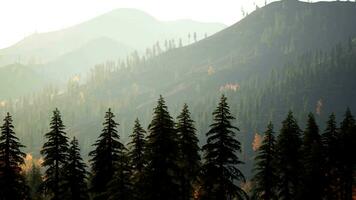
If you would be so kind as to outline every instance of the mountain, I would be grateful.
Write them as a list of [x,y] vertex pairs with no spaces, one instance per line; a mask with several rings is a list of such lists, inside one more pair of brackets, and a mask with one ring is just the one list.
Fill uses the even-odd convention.
[[[87,44],[104,37],[110,39],[134,49],[143,51],[145,48],[150,47],[158,41],[163,41],[169,39],[187,38],[188,33],[198,32],[200,39],[205,32],[210,35],[225,28],[225,25],[217,23],[203,23],[189,20],[165,21],[160,21],[144,12],[134,9],[117,9],[82,23],[62,30],[45,33],[36,33],[29,36],[14,45],[4,49],[0,50],[0,66],[6,64],[10,64],[15,61],[20,61],[25,63],[31,60],[36,60],[36,62],[44,64],[59,58],[59,57],[81,48]],[[102,62],[102,59],[97,62]]]
[[[0,67],[4,66],[8,66],[14,63],[20,63],[27,66],[46,79],[46,83],[50,83],[54,85],[60,85],[72,77],[79,75],[85,77],[95,65],[109,61],[125,60],[132,52],[137,51],[141,54],[145,54],[146,48],[150,48],[160,42],[163,50],[165,41],[175,39],[176,43],[180,37],[184,44],[188,44],[187,35],[191,34],[191,43],[193,40],[193,33],[198,33],[197,39],[201,39],[205,33],[210,35],[225,28],[225,25],[217,23],[204,23],[188,20],[166,21],[160,21],[144,12],[134,9],[117,9],[77,25],[61,30],[44,33],[35,33],[25,38],[14,45],[0,50]],[[12,95],[10,93],[3,97],[0,93],[0,98],[7,97],[15,97],[27,95],[27,92],[21,94],[17,92]],[[47,86],[43,84],[41,87],[29,88],[31,92]],[[14,79],[14,83],[22,80]],[[8,75],[3,74],[3,76],[12,76]],[[0,89],[5,86],[0,86]]]
[[47,83],[46,79],[42,77],[39,73],[32,69],[32,67],[26,66],[17,63],[15,64],[8,65],[0,68],[0,104],[4,100],[14,96],[18,97],[24,94],[31,95],[29,94],[34,93]]
[[90,69],[97,64],[110,60],[114,61],[126,54],[128,55],[130,51],[134,50],[123,44],[121,44],[112,39],[104,37],[95,39],[91,40],[79,48],[72,51],[61,56],[41,67],[41,69],[36,71],[42,72],[41,73],[51,77],[52,79],[56,80],[57,77],[60,77],[59,80],[64,79],[61,77],[70,77],[74,75],[79,75],[90,72]]
[[[189,104],[202,142],[211,120],[211,114],[221,93],[226,93],[232,112],[236,116],[241,132],[240,136],[243,144],[243,159],[247,162],[246,170],[251,169],[249,165],[253,155],[252,142],[255,134],[263,132],[268,121],[273,121],[277,131],[281,121],[289,109],[293,110],[303,128],[305,117],[309,111],[315,111],[318,122],[323,122],[332,110],[340,117],[347,106],[356,111],[356,101],[354,92],[356,72],[356,25],[356,2],[328,2],[310,3],[286,0],[272,3],[255,11],[236,24],[205,39],[184,47],[171,49],[149,59],[141,59],[134,64],[123,67],[117,65],[113,71],[104,66],[94,73],[83,86],[75,82],[71,82],[65,91],[47,90],[33,98],[29,97],[24,99],[22,105],[16,106],[14,115],[18,117],[18,131],[25,133],[22,137],[30,150],[38,150],[42,141],[38,140],[48,129],[48,122],[51,110],[57,107],[61,109],[70,135],[76,135],[81,141],[86,152],[100,131],[103,114],[109,106],[117,113],[122,139],[126,140],[131,131],[134,119],[138,116],[146,128],[151,119],[152,109],[160,93],[165,97],[172,115],[176,117],[184,102]],[[32,119],[40,122],[33,126]],[[0,111],[4,112],[8,108],[2,107]]]

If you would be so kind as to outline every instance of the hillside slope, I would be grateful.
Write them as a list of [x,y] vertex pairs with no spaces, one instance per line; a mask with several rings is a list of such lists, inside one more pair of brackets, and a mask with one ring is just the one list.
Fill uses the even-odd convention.
[[10,64],[15,60],[21,59],[24,63],[34,59],[43,64],[53,60],[63,55],[81,47],[92,40],[104,37],[108,38],[137,50],[143,50],[148,47],[159,41],[163,41],[167,39],[187,38],[188,33],[198,32],[200,39],[205,32],[210,35],[225,28],[225,25],[216,23],[203,23],[194,21],[182,20],[167,22],[157,20],[148,14],[135,9],[117,9],[82,23],[62,30],[45,33],[38,33],[31,35],[14,45],[4,49],[0,50],[0,66],[6,64]]
[[[120,123],[120,133],[124,142],[132,130],[132,123],[137,116],[146,128],[149,123],[153,108],[160,93],[166,98],[170,113],[175,117],[185,102],[189,104],[202,142],[211,120],[211,113],[221,93],[225,93],[228,97],[232,112],[237,118],[237,124],[241,130],[241,140],[244,145],[243,158],[248,164],[251,159],[253,151],[251,145],[255,133],[262,133],[269,120],[275,121],[277,131],[281,120],[290,109],[294,111],[302,127],[307,112],[312,111],[316,112],[316,104],[320,107],[316,118],[322,123],[329,113],[334,110],[339,117],[347,106],[356,111],[355,90],[356,64],[356,43],[350,39],[356,37],[356,2],[334,2],[308,3],[289,1],[272,3],[254,12],[238,23],[206,39],[183,48],[175,48],[149,60],[141,60],[138,64],[113,70],[104,66],[94,73],[86,84],[70,83],[66,91],[47,90],[33,98],[29,97],[14,109],[18,120],[18,130],[30,150],[38,150],[42,142],[39,138],[47,131],[51,110],[57,107],[61,109],[70,135],[76,135],[82,141],[84,152],[88,150],[100,131],[103,114],[109,106],[116,112]],[[8,107],[2,107],[0,111],[4,112]],[[41,122],[34,125],[33,120]]]

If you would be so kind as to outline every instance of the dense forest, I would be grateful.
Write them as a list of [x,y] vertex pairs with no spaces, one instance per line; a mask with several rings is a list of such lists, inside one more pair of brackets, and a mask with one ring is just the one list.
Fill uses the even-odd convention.
[[69,199],[186,200],[195,199],[200,200],[273,199],[298,200],[311,199],[350,200],[355,197],[356,161],[354,154],[356,146],[356,123],[351,111],[356,111],[356,3],[349,1],[307,3],[295,0],[280,0],[258,7],[250,14],[244,13],[242,20],[226,28],[222,24],[185,21],[162,22],[136,9],[118,9],[67,29],[46,33],[35,34],[8,48],[0,50],[0,118],[4,118],[0,136],[0,200],[18,199],[49,200]]
[[71,199],[75,200],[100,199],[150,200],[157,199],[186,200],[195,199],[199,200],[234,199],[313,199],[352,200],[352,190],[355,183],[355,160],[350,157],[356,146],[356,123],[351,111],[347,109],[339,126],[333,113],[329,116],[325,130],[320,130],[313,114],[309,113],[305,129],[301,129],[291,110],[287,115],[278,134],[276,134],[272,122],[268,124],[261,143],[256,146],[257,155],[255,159],[254,177],[248,182],[239,167],[245,163],[241,160],[241,142],[235,137],[241,132],[235,125],[235,118],[231,113],[226,97],[222,95],[218,104],[212,114],[212,123],[206,135],[207,142],[200,148],[195,126],[195,122],[192,118],[187,103],[175,121],[171,116],[162,95],[152,113],[152,119],[146,131],[141,125],[139,119],[135,120],[129,143],[125,145],[120,138],[117,119],[110,108],[105,114],[102,131],[91,148],[89,164],[83,161],[78,141],[75,137],[69,138],[59,110],[55,109],[49,125],[50,131],[45,134],[46,141],[42,147],[41,154],[44,158],[40,165],[33,161],[30,168],[26,168],[24,146],[15,135],[12,117],[8,112],[2,123],[0,139],[0,195],[3,200],[44,199]]

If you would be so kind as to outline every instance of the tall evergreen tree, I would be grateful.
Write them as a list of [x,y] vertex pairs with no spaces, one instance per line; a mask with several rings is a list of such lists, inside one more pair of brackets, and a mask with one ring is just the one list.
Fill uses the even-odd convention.
[[74,137],[72,141],[70,142],[70,146],[68,152],[68,162],[66,166],[65,167],[65,173],[64,177],[66,186],[68,189],[66,199],[71,200],[85,200],[89,199],[87,183],[87,177],[88,173],[86,169],[86,166],[81,157],[80,152],[78,141],[75,137]]
[[303,184],[301,186],[301,198],[305,199],[309,198],[315,200],[321,200],[323,196],[323,185],[324,181],[323,176],[324,176],[322,168],[323,168],[322,149],[321,138],[319,132],[319,128],[312,113],[311,112],[308,116],[307,126],[303,136],[302,153],[303,158],[302,159],[303,167],[302,180]]
[[25,178],[21,173],[21,169],[20,165],[24,164],[24,160],[25,154],[21,150],[24,146],[20,143],[14,132],[14,127],[12,123],[13,121],[11,116],[8,112],[4,120],[4,124],[1,126],[0,145],[0,199],[5,200],[20,200],[29,199],[29,189],[26,183]]
[[66,189],[63,186],[63,169],[67,162],[68,154],[68,139],[65,131],[65,127],[62,121],[60,112],[58,109],[54,109],[52,119],[50,123],[50,131],[44,135],[47,140],[43,146],[41,153],[44,157],[44,161],[42,165],[46,168],[45,175],[45,179],[43,185],[45,189],[50,195],[52,200],[59,200]]
[[132,140],[129,144],[129,159],[131,163],[132,171],[132,181],[134,189],[133,195],[135,200],[136,199],[143,199],[142,195],[140,194],[144,189],[144,170],[147,163],[146,164],[145,153],[145,147],[146,143],[145,136],[146,132],[142,127],[138,119],[136,119],[132,134],[131,133],[130,138],[132,138]]
[[270,200],[278,199],[277,196],[276,188],[278,181],[278,176],[276,173],[276,165],[275,161],[276,151],[276,142],[273,129],[273,124],[270,122],[267,127],[262,143],[258,150],[258,153],[255,159],[256,163],[254,168],[255,174],[253,178],[253,183],[254,187],[253,194],[253,199]]
[[176,129],[178,134],[179,140],[180,158],[179,165],[180,163],[180,168],[181,186],[182,200],[188,200],[192,199],[194,190],[194,183],[196,183],[199,170],[201,165],[199,151],[200,149],[198,145],[199,140],[196,135],[196,130],[194,126],[194,122],[191,118],[189,109],[187,104],[184,104],[181,114],[177,118],[177,124]]
[[117,164],[120,160],[120,155],[125,146],[119,141],[119,137],[118,133],[117,128],[119,124],[114,120],[115,115],[111,112],[110,108],[105,115],[105,120],[103,124],[104,127],[98,139],[94,145],[95,149],[89,153],[91,165],[91,171],[92,175],[91,180],[91,187],[90,189],[93,194],[93,199],[107,199],[107,189],[108,183],[112,180],[115,173]]
[[338,129],[334,113],[332,113],[329,117],[326,128],[322,136],[323,152],[324,161],[323,164],[324,165],[323,170],[325,174],[324,193],[324,199],[330,200],[339,199],[338,194],[339,181],[338,176],[338,158],[337,147]]
[[356,145],[355,141],[356,129],[355,120],[349,108],[345,112],[344,118],[340,125],[340,129],[338,143],[338,148],[339,152],[338,153],[340,160],[340,178],[341,182],[340,183],[341,189],[340,191],[342,200],[352,200],[352,189],[356,159],[354,158],[350,158],[349,155],[356,150],[355,144]]
[[122,152],[120,152],[119,156],[120,158],[116,165],[116,170],[113,179],[109,182],[107,194],[108,198],[108,200],[116,200],[120,199],[127,200],[131,200],[135,199],[134,192],[143,192],[141,191],[135,191],[133,190],[133,186],[131,180],[132,174],[132,170],[128,157],[127,153],[127,149],[123,149]]
[[236,154],[241,151],[241,143],[236,138],[236,131],[240,130],[231,123],[235,119],[230,112],[226,97],[222,95],[219,105],[213,113],[213,124],[210,125],[210,129],[206,135],[208,139],[206,144],[203,146],[204,156],[204,163],[202,167],[202,177],[201,200],[208,200],[225,199],[223,200],[242,199],[247,198],[246,194],[240,187],[236,185],[236,181],[246,181],[242,173],[236,166],[243,163]]
[[279,177],[278,195],[279,195],[278,199],[285,200],[292,200],[297,198],[300,181],[301,166],[300,163],[301,156],[300,151],[302,143],[301,138],[301,131],[294,116],[290,110],[286,119],[282,123],[282,127],[279,134],[277,138],[277,164],[278,168],[277,170]]
[[145,171],[147,183],[146,192],[146,196],[148,200],[167,199],[174,200],[179,199],[179,184],[178,171],[179,169],[177,156],[179,152],[177,142],[178,140],[177,135],[172,118],[169,114],[168,109],[162,96],[160,96],[158,103],[154,111],[153,118],[148,128],[147,146],[146,153],[148,163]]

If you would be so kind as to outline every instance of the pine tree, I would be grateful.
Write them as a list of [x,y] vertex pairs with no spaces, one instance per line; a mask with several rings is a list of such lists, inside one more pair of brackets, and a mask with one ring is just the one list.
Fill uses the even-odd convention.
[[81,157],[80,152],[78,141],[75,137],[74,137],[72,141],[70,142],[70,146],[68,152],[68,162],[65,167],[64,172],[65,170],[64,180],[65,178],[65,184],[68,189],[66,199],[71,200],[84,200],[89,199],[87,183],[87,177],[88,173],[86,169],[86,166]]
[[52,200],[58,200],[63,196],[61,196],[66,190],[63,186],[63,169],[67,162],[68,154],[68,139],[65,131],[65,127],[62,121],[60,112],[57,108],[53,112],[53,116],[50,125],[50,131],[44,135],[46,139],[47,137],[47,142],[43,146],[41,153],[44,157],[44,161],[42,166],[46,167],[45,175],[45,179],[43,185],[45,189],[50,195]]
[[338,154],[340,159],[340,163],[339,167],[340,171],[340,180],[341,192],[340,190],[342,200],[352,200],[352,190],[354,171],[356,159],[354,158],[350,158],[349,155],[355,152],[355,139],[356,129],[355,120],[351,113],[350,109],[348,108],[345,113],[344,118],[340,125],[340,130],[338,142]]
[[301,151],[303,156],[302,160],[303,166],[302,180],[303,184],[301,186],[301,196],[303,200],[309,198],[315,200],[321,200],[323,196],[323,173],[322,166],[323,168],[322,161],[323,163],[322,154],[322,149],[321,138],[319,132],[319,128],[312,113],[311,112],[308,116],[307,126],[305,132],[304,130],[302,149]]
[[89,153],[91,165],[91,171],[92,175],[91,180],[91,187],[90,189],[93,194],[93,199],[107,199],[107,187],[109,182],[112,181],[114,174],[117,169],[116,165],[120,160],[120,154],[125,147],[119,140],[117,128],[119,124],[114,120],[115,115],[111,112],[110,108],[105,115],[105,121],[103,124],[104,127],[98,139],[94,145],[95,149]]
[[14,127],[12,123],[13,121],[11,116],[8,112],[4,120],[4,124],[1,126],[0,145],[0,199],[5,200],[20,200],[29,199],[29,189],[26,183],[25,178],[21,172],[21,169],[20,165],[24,164],[24,160],[25,154],[21,150],[24,146],[20,143],[14,132]]
[[134,199],[143,199],[141,194],[140,194],[144,189],[144,170],[147,163],[146,164],[145,153],[145,147],[146,143],[145,136],[146,132],[142,127],[138,119],[136,119],[135,122],[132,135],[129,137],[133,139],[132,140],[129,144],[129,159],[131,163],[132,171],[132,181],[134,189],[133,196],[134,194]]
[[174,200],[179,199],[178,159],[177,158],[178,153],[177,136],[172,118],[169,114],[168,109],[162,96],[160,96],[157,107],[154,110],[153,118],[148,128],[147,147],[146,151],[147,161],[147,166],[145,172],[147,186],[146,189],[146,199],[150,200],[165,199]]
[[262,143],[258,150],[258,153],[255,159],[256,164],[254,169],[255,173],[252,181],[254,185],[253,195],[254,199],[269,200],[278,199],[277,196],[276,188],[278,181],[278,176],[276,173],[276,165],[275,161],[276,151],[276,142],[273,129],[273,124],[270,122],[267,127]]
[[282,123],[282,127],[279,134],[277,138],[277,164],[278,168],[277,170],[279,177],[278,195],[279,195],[278,199],[285,200],[292,200],[297,198],[300,181],[300,174],[301,170],[300,159],[301,159],[300,152],[302,142],[301,139],[301,131],[294,116],[290,110],[286,119]]
[[[113,180],[109,183],[108,188],[107,197],[108,195],[108,200],[116,200],[120,199],[127,200],[131,200],[135,199],[134,196],[133,186],[131,180],[132,172],[131,174],[132,170],[127,154],[127,149],[123,149],[120,153],[120,158],[116,165],[116,171],[114,175]],[[143,192],[141,191],[136,191],[139,192]]]
[[235,119],[230,113],[230,112],[226,97],[222,95],[219,105],[213,113],[213,124],[210,125],[210,129],[206,135],[207,137],[207,144],[203,145],[204,157],[204,161],[202,168],[202,174],[201,199],[206,200],[225,199],[223,200],[242,199],[247,198],[246,194],[240,187],[236,185],[236,181],[246,181],[242,173],[236,166],[243,163],[237,156],[236,153],[241,152],[241,143],[235,139],[236,135],[235,131],[239,131],[238,127],[233,126],[231,121]]
[[324,195],[324,199],[331,200],[338,199],[338,189],[339,185],[338,174],[338,160],[337,145],[338,129],[334,113],[329,116],[329,120],[327,122],[327,126],[322,136],[323,151],[324,163],[323,161],[324,168],[323,170],[325,174]]
[[189,109],[187,104],[184,104],[183,109],[181,113],[177,118],[177,125],[176,129],[178,134],[179,140],[178,145],[179,143],[180,155],[180,168],[181,186],[182,200],[188,200],[192,199],[194,190],[194,183],[196,183],[196,178],[199,172],[201,164],[200,161],[199,149],[198,143],[199,141],[196,135],[196,130],[194,126],[194,122],[191,118]]

